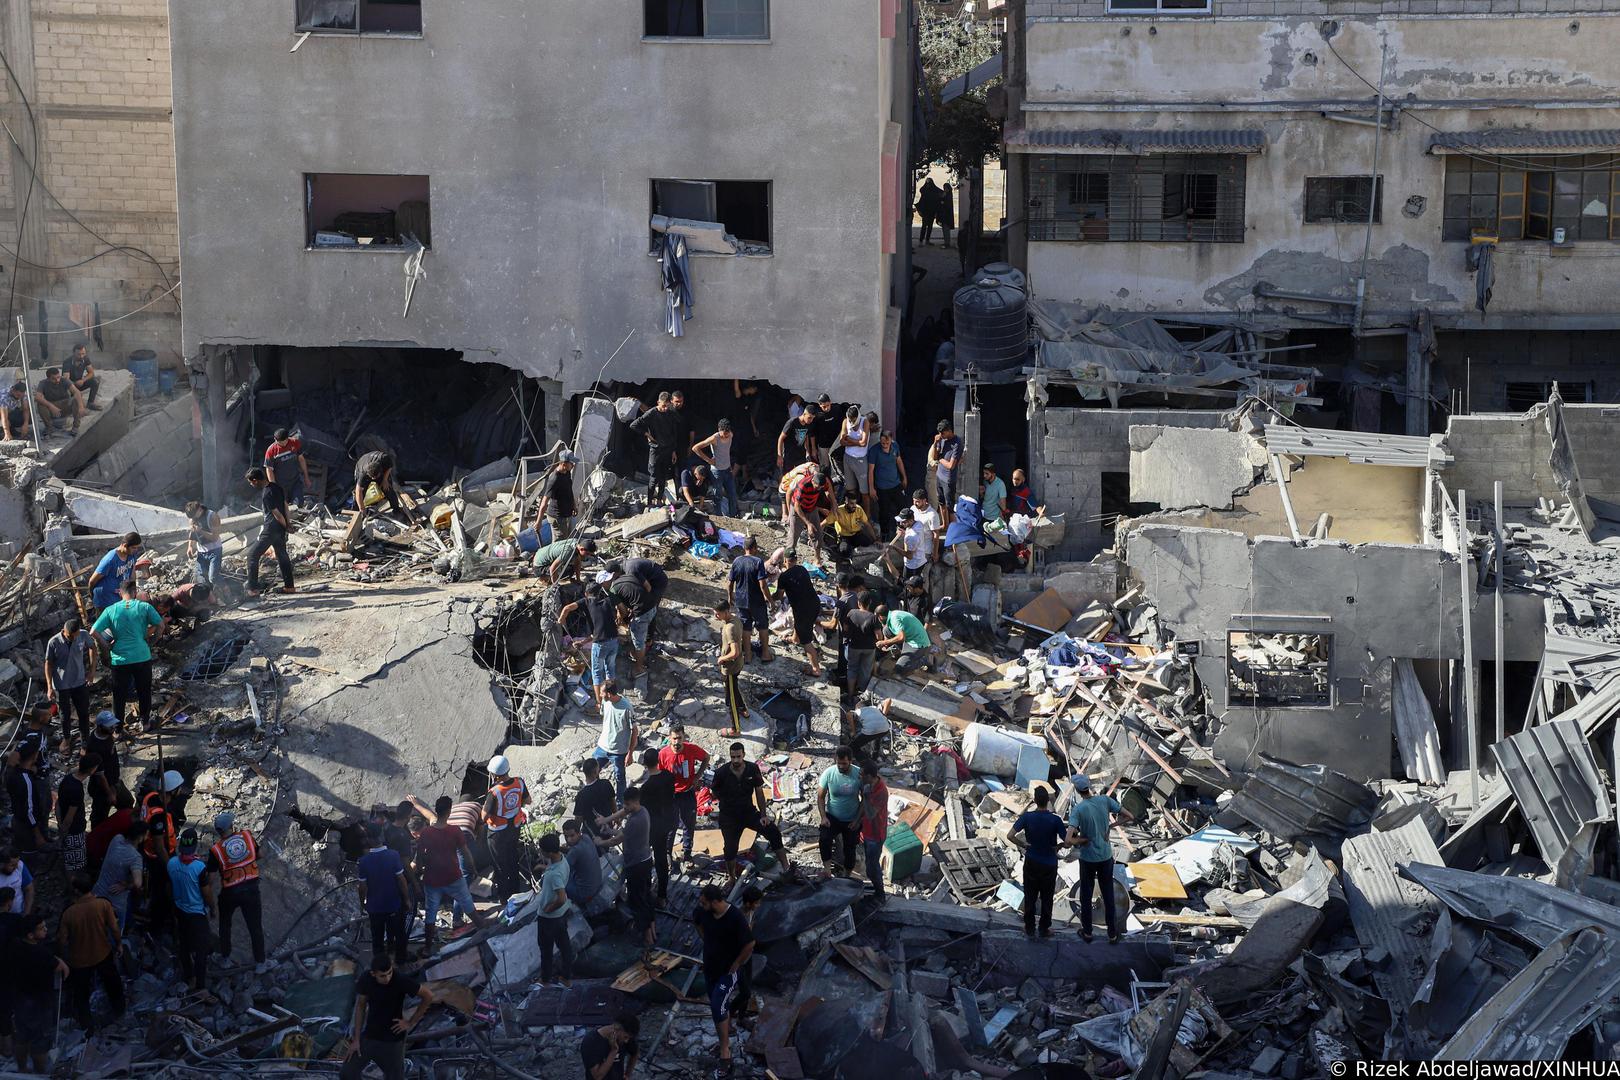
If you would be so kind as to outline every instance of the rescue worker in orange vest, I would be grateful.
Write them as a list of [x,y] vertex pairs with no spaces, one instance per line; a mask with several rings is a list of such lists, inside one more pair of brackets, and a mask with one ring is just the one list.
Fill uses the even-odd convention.
[[488,770],[492,783],[490,791],[484,801],[484,817],[488,834],[488,845],[493,865],[494,891],[501,904],[520,889],[522,884],[518,869],[519,851],[519,831],[527,818],[522,808],[529,803],[530,797],[523,779],[510,776],[510,764],[505,756],[497,755],[489,761]]
[[231,954],[231,934],[234,912],[241,911],[246,924],[257,974],[264,974],[271,968],[267,961],[262,926],[262,911],[259,887],[258,851],[255,838],[248,830],[236,828],[233,813],[223,812],[215,816],[213,824],[219,840],[210,847],[208,873],[218,875],[219,955],[228,962]]
[[141,801],[139,819],[148,825],[148,833],[141,843],[140,850],[144,864],[145,879],[149,884],[147,913],[151,931],[156,934],[168,925],[173,911],[172,891],[167,870],[167,862],[177,851],[177,830],[175,808],[183,805],[184,797],[181,793],[184,777],[176,770],[167,770],[161,776],[158,790],[147,793]]

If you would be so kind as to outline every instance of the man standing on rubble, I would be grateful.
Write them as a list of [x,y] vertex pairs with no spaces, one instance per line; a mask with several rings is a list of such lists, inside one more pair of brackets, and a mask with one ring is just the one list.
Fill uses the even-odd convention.
[[104,609],[118,602],[123,583],[136,581],[136,564],[142,553],[142,538],[138,532],[125,533],[119,545],[103,556],[87,582],[93,604],[99,609]]
[[206,879],[207,862],[199,855],[199,839],[195,830],[188,828],[179,836],[176,852],[168,859],[167,870],[177,920],[176,941],[181,975],[194,991],[205,989],[210,947],[210,914],[217,915],[217,907],[211,884]]
[[816,411],[806,408],[796,416],[791,418],[783,425],[777,441],[777,466],[780,473],[785,475],[807,461],[817,460],[817,451],[814,430]]
[[566,850],[565,859],[569,866],[569,880],[566,890],[569,898],[588,918],[599,915],[607,910],[605,899],[601,896],[603,881],[600,852],[594,837],[584,831],[582,823],[577,819],[570,818],[564,822],[561,829]]
[[817,784],[817,807],[820,817],[818,842],[822,861],[829,872],[839,873],[834,857],[835,846],[842,842],[842,873],[847,876],[854,872],[861,806],[861,778],[853,763],[853,753],[849,746],[840,744],[835,753],[835,764],[822,771]]
[[747,760],[745,745],[734,741],[729,748],[729,762],[716,770],[710,787],[718,805],[718,822],[724,843],[724,854],[730,881],[735,882],[741,873],[739,847],[742,834],[751,830],[766,840],[785,871],[791,866],[781,831],[770,815],[765,794],[765,781],[757,764]]
[[265,449],[264,466],[284,491],[292,506],[301,505],[310,485],[307,463],[304,455],[302,442],[286,428],[279,428],[274,433],[272,443]]
[[182,803],[183,776],[178,771],[168,770],[159,779],[159,790],[148,792],[141,802],[141,820],[147,825],[147,831],[141,845],[146,880],[150,887],[148,902],[148,922],[153,933],[157,933],[167,926],[173,907],[173,893],[167,867],[169,859],[176,854],[177,848],[175,808]]
[[649,959],[654,942],[656,909],[654,898],[654,881],[655,861],[651,846],[651,814],[642,806],[640,789],[633,786],[626,790],[623,808],[606,821],[610,825],[618,825],[620,830],[605,835],[602,840],[603,846],[622,845],[623,861],[624,899],[636,933],[643,945],[643,959]]
[[50,1071],[49,1054],[56,1041],[56,1012],[60,999],[57,989],[57,978],[67,978],[70,969],[45,945],[48,935],[45,917],[37,912],[21,916],[3,954],[11,999],[14,1055],[20,1069],[44,1074]]
[[[539,890],[539,916],[536,921],[537,940],[541,959],[541,982],[545,985],[570,987],[572,983],[573,949],[568,930],[569,916],[574,908],[566,893],[570,869],[563,856],[557,833],[547,833],[538,840],[539,859],[543,870]],[[557,956],[555,973],[559,977],[554,980],[553,953]]]
[[877,437],[876,444],[869,449],[867,456],[869,479],[868,489],[875,493],[875,505],[876,521],[885,540],[893,536],[895,517],[905,504],[905,489],[908,483],[903,457],[892,430],[884,429]]
[[[770,613],[766,595],[766,583],[769,576],[759,552],[757,539],[751,534],[744,539],[743,552],[732,561],[727,578],[727,596],[741,630],[744,649],[748,648],[747,638],[750,631],[758,630],[762,662],[770,662],[773,658],[770,648]],[[740,673],[746,655],[738,657],[737,669]]]
[[386,954],[391,946],[396,962],[403,963],[408,959],[406,932],[406,907],[410,902],[409,887],[404,864],[398,853],[388,846],[383,832],[374,824],[366,826],[369,851],[357,861],[358,894],[369,919],[374,954]]
[[877,598],[869,591],[860,594],[857,606],[850,609],[844,619],[844,635],[847,671],[844,686],[846,701],[852,703],[865,691],[873,676],[875,669],[877,642],[884,626],[875,611]]
[[739,989],[741,968],[750,962],[756,943],[753,933],[741,912],[727,901],[725,890],[713,883],[703,886],[693,918],[703,940],[703,972],[707,985],[711,1015],[718,1037],[719,1066],[714,1073],[715,1080],[724,1080],[731,1076],[733,1065],[730,1040],[732,1002]]
[[681,862],[690,859],[694,843],[697,824],[696,795],[709,759],[706,750],[686,740],[686,729],[683,723],[677,722],[671,728],[669,744],[662,750],[659,760],[660,767],[674,775],[674,807],[682,835]]
[[294,592],[293,568],[287,549],[287,540],[290,529],[285,492],[280,485],[268,479],[268,475],[263,468],[255,467],[247,471],[246,478],[251,487],[259,491],[263,519],[259,535],[246,554],[247,566],[247,579],[246,590],[249,596],[256,597],[260,595],[258,574],[260,560],[266,551],[273,550],[282,577],[283,585],[280,591],[285,594]]
[[[487,924],[474,905],[463,867],[472,867],[475,861],[468,834],[451,822],[451,814],[456,804],[449,795],[438,797],[433,808],[432,821],[422,831],[417,844],[419,866],[425,890],[425,952],[433,953],[437,931],[437,916],[442,904],[452,908],[452,930],[466,917],[480,930]],[[419,810],[424,809],[413,799]]]
[[[367,1066],[375,1063],[385,1080],[404,1080],[406,1038],[427,1012],[435,999],[431,990],[416,978],[399,971],[385,952],[377,952],[371,959],[369,972],[358,980],[351,1033],[344,1062],[339,1074],[340,1080],[360,1080]],[[417,1006],[408,1019],[404,1015],[404,1003],[413,996],[419,999]]]
[[648,638],[660,604],[668,585],[668,576],[661,566],[649,559],[632,557],[623,563],[622,571],[608,586],[608,590],[629,612],[630,651],[638,675],[648,671]]
[[785,598],[788,602],[792,617],[795,643],[804,648],[808,663],[808,673],[815,678],[822,678],[823,672],[819,659],[819,644],[815,633],[821,612],[820,596],[808,571],[800,562],[796,553],[787,550],[783,556],[787,568],[778,576],[773,598],[779,600]]
[[866,759],[860,767],[861,785],[859,828],[866,874],[872,886],[875,904],[881,906],[887,903],[881,858],[888,832],[888,790],[876,759]]
[[415,525],[415,516],[401,504],[395,476],[396,467],[392,454],[384,450],[373,450],[361,455],[356,462],[354,498],[356,511],[363,516],[367,509],[365,499],[367,487],[375,483],[379,492],[388,502],[392,511],[400,516],[407,525]]
[[1009,833],[1014,843],[1024,848],[1023,876],[1025,933],[1032,938],[1036,936],[1038,913],[1040,937],[1050,937],[1058,866],[1058,848],[1064,837],[1064,821],[1048,809],[1050,796],[1047,788],[1039,787],[1034,791],[1034,806],[1017,817]]
[[501,905],[522,887],[518,864],[520,849],[520,831],[527,818],[523,808],[530,802],[530,796],[523,778],[511,776],[510,763],[504,755],[496,755],[487,764],[492,786],[484,801],[484,817],[493,869],[495,895]]
[[558,462],[548,472],[540,487],[534,526],[537,535],[541,532],[543,521],[550,519],[553,542],[566,540],[571,536],[577,507],[573,483],[573,474],[579,459],[572,452],[565,450],[560,453]]
[[601,700],[602,726],[598,741],[592,755],[595,760],[606,763],[612,770],[616,795],[622,799],[627,786],[626,773],[627,758],[639,738],[639,731],[631,716],[633,707],[622,695],[616,679],[609,678],[601,685]]
[[631,430],[645,437],[649,448],[647,465],[649,480],[646,499],[648,510],[661,504],[666,500],[666,485],[674,476],[680,453],[688,444],[685,417],[677,410],[669,392],[660,392],[653,408],[644,412],[628,425]]
[[[89,822],[92,828],[102,823],[113,811],[121,774],[121,763],[114,733],[119,723],[118,717],[111,710],[102,710],[96,714],[93,730],[85,742],[85,752],[98,758],[97,772],[89,786],[90,806]],[[95,851],[90,851],[92,861],[96,856]]]
[[88,741],[90,732],[89,685],[95,680],[98,652],[90,638],[83,630],[81,619],[74,617],[66,620],[60,633],[50,638],[45,649],[45,684],[47,697],[57,703],[64,734],[69,731],[70,719],[76,711],[81,740]]
[[719,600],[714,607],[714,614],[720,625],[720,641],[717,664],[722,680],[730,734],[735,735],[741,734],[743,718],[751,714],[743,697],[740,682],[746,656],[750,646],[745,630],[735,617],[727,600]]
[[832,504],[832,490],[824,472],[818,466],[802,474],[791,486],[786,496],[787,528],[787,548],[796,552],[801,534],[806,534],[811,538],[817,560],[821,559],[822,547],[821,527],[824,509]]
[[91,1002],[94,985],[99,981],[112,1008],[114,1021],[122,1017],[126,1007],[124,985],[115,961],[123,949],[121,926],[111,902],[93,893],[91,879],[83,874],[74,874],[70,883],[73,899],[63,912],[58,926],[58,938],[63,957],[70,969],[64,988],[71,1000],[74,1017],[88,1035],[95,1030]]
[[718,512],[723,516],[737,516],[740,512],[736,479],[732,455],[735,438],[730,420],[722,418],[717,423],[716,433],[692,446],[690,451],[703,461],[709,469],[713,479]]
[[1110,944],[1118,943],[1120,936],[1114,893],[1114,859],[1110,840],[1111,816],[1116,814],[1121,825],[1134,819],[1111,795],[1092,795],[1090,777],[1084,774],[1077,774],[1071,778],[1077,801],[1070,811],[1068,821],[1067,844],[1080,847],[1081,873],[1079,905],[1082,921],[1080,935],[1087,944],[1092,941],[1092,906],[1093,888],[1100,884]]
[[124,582],[120,589],[120,601],[103,608],[92,627],[93,632],[108,650],[111,671],[113,711],[122,722],[126,705],[133,697],[137,706],[137,714],[144,731],[152,722],[152,654],[149,642],[164,620],[152,605],[138,599],[136,583],[131,579]]
[[659,901],[667,900],[670,872],[669,859],[676,819],[674,803],[674,775],[660,768],[660,750],[650,747],[641,756],[644,773],[640,786],[641,801],[650,818],[650,834],[657,880],[656,896]]
[[607,591],[607,585],[613,578],[606,570],[598,574],[581,599],[564,606],[558,614],[558,623],[566,634],[569,620],[575,610],[584,608],[591,639],[586,675],[592,690],[598,712],[602,711],[605,686],[616,678],[616,661],[620,646],[617,617],[618,603]]
[[256,840],[250,831],[237,828],[233,812],[221,812],[212,821],[219,838],[209,850],[208,869],[218,880],[219,954],[228,963],[231,955],[231,935],[234,912],[241,911],[247,930],[256,972],[261,976],[269,970],[262,927],[262,908],[259,888],[258,851]]

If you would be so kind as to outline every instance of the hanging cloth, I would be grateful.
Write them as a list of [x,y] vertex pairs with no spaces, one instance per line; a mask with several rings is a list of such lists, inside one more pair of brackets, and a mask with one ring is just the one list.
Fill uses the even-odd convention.
[[694,306],[690,278],[689,262],[685,237],[672,233],[664,233],[660,252],[662,279],[665,296],[664,330],[676,338],[684,336],[684,322],[693,318]]

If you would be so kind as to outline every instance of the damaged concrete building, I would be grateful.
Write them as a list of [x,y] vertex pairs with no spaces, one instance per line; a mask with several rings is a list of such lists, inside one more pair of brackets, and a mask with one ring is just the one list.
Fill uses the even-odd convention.
[[[504,407],[513,385],[499,371],[526,376],[521,394],[547,447],[566,429],[569,399],[603,381],[681,380],[692,394],[752,378],[813,395],[827,388],[893,415],[899,318],[909,290],[908,139],[912,113],[912,15],[908,2],[845,0],[809,5],[750,0],[585,5],[564,17],[518,0],[456,6],[359,0],[171,0],[176,130],[188,297],[183,342],[206,404],[210,499],[225,491],[235,440],[248,437],[235,388],[281,395],[256,431],[285,421],[325,429],[320,397],[372,380],[409,383],[423,399],[455,413]],[[665,235],[684,239],[684,296],[666,296],[659,258]],[[454,398],[476,366],[491,398]]]
[[1555,380],[1569,402],[1615,400],[1620,388],[1605,358],[1620,337],[1610,264],[1620,232],[1620,68],[1610,44],[1619,11],[1614,2],[1423,0],[1367,6],[1239,0],[1016,0],[1008,6],[1005,136],[1009,199],[1009,259],[1028,274],[1030,295],[1125,317],[1147,314],[1198,326],[1241,326],[1316,349],[1303,358],[1345,389],[1358,429],[1425,435],[1444,426],[1446,411],[1523,410],[1544,399]]

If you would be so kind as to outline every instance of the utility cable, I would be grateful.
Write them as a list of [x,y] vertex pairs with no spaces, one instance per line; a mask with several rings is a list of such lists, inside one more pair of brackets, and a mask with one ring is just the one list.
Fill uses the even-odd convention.
[[[34,110],[6,56],[4,50],[0,50],[0,62],[4,67],[11,82],[16,88],[18,96],[24,105],[32,129],[35,154],[39,148],[39,130]],[[17,218],[17,234],[16,245],[18,252],[22,249],[24,232],[34,186],[38,179],[37,172],[29,161],[29,181]],[[14,315],[14,304],[16,296],[16,274],[12,273],[8,297],[8,307],[5,325],[10,326]],[[28,155],[12,136],[12,141],[18,148],[21,157],[28,162]],[[7,126],[7,135],[12,135]]]

